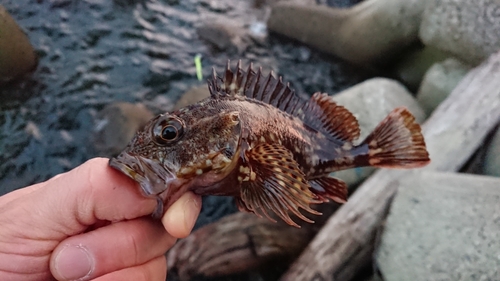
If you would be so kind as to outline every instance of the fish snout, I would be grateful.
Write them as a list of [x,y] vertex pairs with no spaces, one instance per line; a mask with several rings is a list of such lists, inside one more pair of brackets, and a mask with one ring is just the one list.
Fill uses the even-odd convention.
[[160,194],[166,191],[172,181],[176,179],[175,175],[156,161],[139,156],[132,155],[126,152],[123,152],[116,157],[110,159],[109,164],[112,167],[120,171],[137,182],[138,182],[141,188],[141,191],[144,196],[150,198],[155,198]]

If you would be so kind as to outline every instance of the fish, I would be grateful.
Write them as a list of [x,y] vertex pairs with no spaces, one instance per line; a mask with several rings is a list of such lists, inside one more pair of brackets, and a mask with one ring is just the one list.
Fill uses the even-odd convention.
[[363,141],[356,144],[360,134],[360,129],[356,118],[349,110],[338,104],[326,93],[316,92],[307,100],[299,97],[282,77],[276,78],[272,71],[265,76],[260,68],[256,71],[251,63],[245,72],[239,61],[234,72],[228,63],[222,76],[218,76],[214,69],[211,78],[207,80],[210,96],[202,101],[177,110],[157,115],[138,131],[125,149],[117,156],[110,159],[109,165],[138,182],[144,196],[157,199],[158,204],[152,216],[160,217],[167,208],[188,190],[200,195],[233,196],[239,210],[252,213],[275,221],[270,214],[274,214],[290,225],[299,227],[292,217],[311,223],[315,222],[302,213],[322,215],[311,206],[331,201],[344,204],[347,200],[348,194],[346,182],[331,176],[332,172],[359,167],[369,166],[383,168],[418,168],[427,165],[430,161],[421,128],[409,110],[404,107],[395,108]]

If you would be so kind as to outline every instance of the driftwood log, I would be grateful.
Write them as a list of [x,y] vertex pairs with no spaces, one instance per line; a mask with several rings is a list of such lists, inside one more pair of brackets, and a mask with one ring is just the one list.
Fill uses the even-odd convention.
[[300,220],[295,220],[302,228],[291,227],[276,216],[270,214],[277,220],[276,224],[265,218],[259,218],[253,214],[240,212],[225,217],[215,223],[209,224],[197,230],[185,239],[180,240],[167,254],[168,270],[176,273],[180,280],[189,280],[196,276],[215,277],[239,273],[264,266],[270,262],[278,260],[290,263],[299,255],[319,230],[325,223],[328,217],[340,206],[334,202],[327,204],[315,205],[311,207],[324,214],[320,216],[315,216],[308,213],[303,214],[316,222],[313,225]]
[[[380,170],[370,177],[326,223],[319,233],[304,251],[302,251],[335,208],[331,206],[322,207],[323,218],[315,217],[316,225],[304,224],[301,229],[292,228],[280,222],[276,224],[251,214],[241,213],[234,214],[196,231],[189,237],[176,244],[168,254],[168,268],[177,271],[181,280],[188,280],[195,276],[218,276],[245,271],[267,263],[271,260],[289,258],[302,254],[284,275],[281,280],[350,280],[359,270],[371,261],[377,231],[386,214],[397,188],[393,181],[403,176],[406,171],[396,170]],[[436,109],[434,113],[423,126],[423,130],[432,161],[425,169],[444,171],[457,171],[469,158],[481,144],[484,138],[500,119],[500,53],[492,56],[489,60],[470,72],[443,103]]]
[[[406,171],[380,170],[365,181],[349,199],[329,220],[300,256],[282,277],[282,281],[303,280],[351,280],[360,268],[370,262],[374,248],[374,240],[377,230],[384,218],[391,199],[395,193],[397,188],[392,182],[403,175]],[[449,96],[434,112],[423,126],[423,131],[431,158],[431,164],[423,169],[442,171],[457,171],[470,157],[481,144],[488,133],[500,120],[500,52],[493,55],[481,65],[470,71]]]

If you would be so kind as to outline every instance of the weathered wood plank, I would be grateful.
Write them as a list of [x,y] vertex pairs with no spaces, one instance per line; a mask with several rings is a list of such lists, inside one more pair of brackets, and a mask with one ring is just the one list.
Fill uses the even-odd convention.
[[272,215],[276,219],[277,224],[265,218],[260,218],[250,213],[239,212],[228,216],[216,222],[205,226],[197,230],[185,239],[178,242],[167,254],[168,266],[168,271],[175,271],[180,280],[190,280],[195,276],[215,277],[233,274],[264,266],[276,260],[290,262],[299,255],[326,221],[329,215],[339,206],[335,203],[328,204],[314,205],[313,208],[323,213],[325,216],[314,216],[308,213],[304,215],[316,221],[315,225],[296,220],[303,228],[297,228],[291,227],[276,216]]
[[[396,192],[396,186],[389,183],[403,176],[408,171],[388,170],[380,170],[370,177],[330,219],[281,279],[285,281],[304,280],[350,280],[365,263],[370,261],[374,246],[373,242],[378,228],[385,216],[390,200]],[[493,55],[485,62],[476,68],[470,71],[449,96],[435,111],[423,126],[423,131],[431,158],[432,163],[424,169],[442,171],[457,171],[481,144],[484,138],[488,133],[500,120],[500,52]]]

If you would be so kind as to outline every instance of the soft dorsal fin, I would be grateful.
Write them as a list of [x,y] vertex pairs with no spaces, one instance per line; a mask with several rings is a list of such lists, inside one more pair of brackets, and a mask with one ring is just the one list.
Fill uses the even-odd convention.
[[357,139],[360,134],[360,129],[357,120],[352,113],[342,106],[338,105],[325,93],[316,92],[304,106],[302,110],[298,110],[295,115],[302,119],[308,125],[317,130],[338,140],[351,142]]
[[274,106],[290,114],[294,115],[297,110],[304,106],[305,102],[295,94],[294,90],[290,88],[289,83],[284,83],[281,77],[278,78],[274,77],[273,72],[266,76],[262,75],[262,70],[260,67],[256,72],[251,63],[245,72],[241,66],[241,61],[238,61],[237,67],[234,73],[230,68],[229,60],[223,78],[218,77],[214,69],[212,78],[208,80],[208,85],[211,97],[215,99],[228,96],[242,95]]
[[315,194],[306,179],[298,164],[293,158],[292,153],[284,147],[278,144],[259,143],[259,145],[245,152],[246,161],[238,167],[239,174],[238,179],[241,183],[241,191],[239,200],[237,202],[239,209],[243,211],[249,211],[261,216],[261,214],[274,221],[268,214],[268,210],[272,211],[287,223],[294,226],[299,227],[290,217],[288,211],[307,222],[313,222],[302,214],[299,209],[302,209],[312,214],[321,214],[310,208],[309,204],[314,204],[322,202],[323,198],[319,199]]

